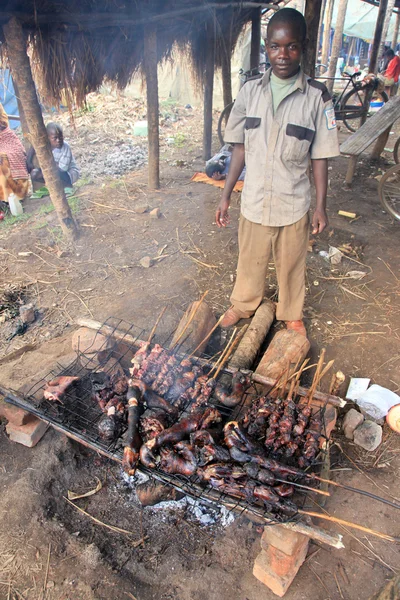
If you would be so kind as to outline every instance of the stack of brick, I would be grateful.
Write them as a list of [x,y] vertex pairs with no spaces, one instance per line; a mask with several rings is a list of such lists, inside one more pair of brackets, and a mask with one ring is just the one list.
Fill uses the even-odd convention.
[[279,525],[266,526],[261,539],[261,551],[254,562],[253,575],[264,584],[271,589],[273,593],[280,597],[284,596],[294,579],[307,554],[309,541],[308,537],[298,533]]
[[34,446],[41,440],[49,425],[20,408],[14,406],[5,402],[4,400],[0,399],[0,418],[3,418],[7,420],[6,431],[9,436],[10,440],[31,448]]

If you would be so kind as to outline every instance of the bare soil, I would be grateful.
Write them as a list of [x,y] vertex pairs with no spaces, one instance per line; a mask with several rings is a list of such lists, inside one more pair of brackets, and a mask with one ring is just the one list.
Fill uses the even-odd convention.
[[[0,380],[2,385],[18,389],[40,378],[59,362],[71,361],[71,336],[76,317],[85,316],[102,321],[113,315],[148,330],[163,306],[169,306],[160,329],[167,335],[178,323],[182,310],[208,288],[208,301],[218,316],[228,307],[237,256],[237,225],[240,195],[234,196],[231,227],[218,232],[213,215],[221,191],[211,186],[189,182],[193,172],[203,167],[200,155],[201,109],[164,106],[162,133],[162,190],[151,192],[146,187],[146,168],[101,180],[94,166],[91,179],[88,146],[106,155],[108,145],[136,144],[131,132],[132,121],[143,117],[143,107],[116,95],[90,97],[91,111],[75,115],[75,129],[66,113],[58,117],[77,157],[85,163],[85,178],[71,203],[83,234],[74,246],[65,243],[48,199],[26,200],[24,218],[0,223],[0,292],[12,285],[37,306],[37,318],[24,335],[6,340],[15,329],[16,317],[0,324]],[[124,484],[119,468],[50,430],[33,451],[9,442],[3,428],[0,433],[1,463],[0,478],[0,598],[61,600],[98,599],[256,600],[275,597],[252,576],[252,565],[260,547],[260,529],[243,516],[227,527],[201,527],[187,511],[158,512],[139,508],[132,489]],[[382,211],[377,195],[377,178],[390,164],[390,153],[380,163],[372,164],[367,155],[362,157],[352,189],[346,189],[343,183],[347,163],[344,156],[331,161],[329,203],[330,228],[316,242],[308,257],[308,285],[305,314],[314,359],[323,345],[329,357],[348,376],[364,376],[397,392],[400,388],[399,363],[400,259],[398,251],[399,226]],[[286,596],[290,600],[365,600],[398,571],[398,547],[358,532],[342,531],[346,548],[341,551],[311,544],[309,557]],[[391,498],[398,495],[400,439],[385,427],[383,444],[373,453],[366,453],[343,439],[340,429],[334,434],[332,473],[338,480]],[[394,509],[338,489],[324,506],[329,513],[399,536]],[[95,496],[79,501],[79,506],[100,520],[133,532],[132,536],[112,532],[79,513],[66,502],[67,490],[85,491],[96,486],[96,476],[104,486]],[[317,252],[330,246],[342,248],[346,256],[335,269]],[[161,210],[161,219],[134,210],[144,205]],[[273,264],[266,295],[277,295]],[[346,273],[355,270],[367,273],[362,280],[351,279]],[[338,215],[340,209],[357,213],[354,221]],[[148,270],[139,264],[144,255],[155,261]],[[137,548],[132,542],[144,539]]]

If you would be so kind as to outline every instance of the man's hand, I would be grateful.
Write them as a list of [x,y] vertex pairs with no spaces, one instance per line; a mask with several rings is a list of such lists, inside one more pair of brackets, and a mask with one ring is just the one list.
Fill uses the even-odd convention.
[[216,218],[216,223],[219,228],[224,227],[230,222],[228,213],[229,205],[229,200],[222,198],[217,208],[216,215],[215,220]]
[[312,220],[312,234],[320,234],[327,227],[328,223],[328,219],[327,214],[325,210],[321,208],[315,210]]

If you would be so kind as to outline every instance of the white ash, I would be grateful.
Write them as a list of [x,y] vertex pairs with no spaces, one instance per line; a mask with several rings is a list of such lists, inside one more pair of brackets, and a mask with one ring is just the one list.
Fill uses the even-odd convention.
[[86,178],[93,179],[106,175],[114,177],[117,177],[129,171],[141,168],[147,161],[147,148],[127,143],[123,144],[114,146],[113,148],[97,147],[87,147],[82,151],[77,150],[74,154],[77,163],[81,171],[82,176]]
[[[223,527],[229,526],[234,520],[234,514],[222,505],[206,501],[196,500],[186,495],[181,500],[175,501],[167,501],[161,502],[154,506],[145,507],[144,510],[157,514],[164,513],[166,520],[173,512],[181,512],[185,510],[192,515],[193,519],[203,526],[210,526],[217,525]],[[137,470],[135,477],[131,477],[122,471],[122,477],[125,483],[133,492],[134,500],[139,504],[135,491],[136,485],[146,482],[151,478]]]

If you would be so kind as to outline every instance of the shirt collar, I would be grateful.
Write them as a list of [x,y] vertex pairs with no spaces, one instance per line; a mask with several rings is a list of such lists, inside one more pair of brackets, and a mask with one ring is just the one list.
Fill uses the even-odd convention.
[[[293,86],[293,91],[297,90],[297,89],[303,93],[305,92],[305,86],[307,81],[307,77],[304,73],[300,67],[300,69],[297,78]],[[267,88],[271,78],[272,68],[269,68],[260,80],[258,80],[258,84],[262,86],[264,90]]]

